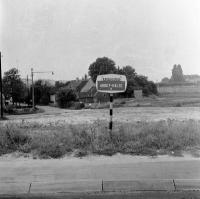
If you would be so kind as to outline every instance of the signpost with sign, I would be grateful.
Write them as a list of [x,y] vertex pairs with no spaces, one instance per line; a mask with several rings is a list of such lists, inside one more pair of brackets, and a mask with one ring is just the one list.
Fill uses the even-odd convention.
[[127,83],[126,76],[122,75],[112,74],[107,74],[105,75],[101,75],[97,76],[96,85],[97,90],[98,92],[109,93],[110,95],[110,115],[109,130],[112,131],[112,124],[113,106],[113,93],[118,93],[125,92],[127,87]]

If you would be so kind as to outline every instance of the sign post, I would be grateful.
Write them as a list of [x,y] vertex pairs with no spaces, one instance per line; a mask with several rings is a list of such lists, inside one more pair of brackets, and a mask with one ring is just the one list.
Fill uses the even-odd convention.
[[96,87],[98,92],[109,93],[110,95],[110,117],[109,126],[109,130],[112,131],[113,123],[113,94],[115,93],[119,93],[124,92],[126,91],[127,83],[126,76],[122,75],[112,74],[108,74],[104,75],[101,75],[97,76],[96,85]]
[[110,119],[109,126],[109,130],[112,131],[112,128],[113,124],[112,126],[113,121],[112,123],[113,108],[113,94],[110,94]]

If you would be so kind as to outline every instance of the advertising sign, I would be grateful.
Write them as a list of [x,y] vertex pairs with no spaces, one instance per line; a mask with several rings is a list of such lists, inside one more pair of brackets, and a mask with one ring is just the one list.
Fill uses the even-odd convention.
[[105,75],[101,75],[97,76],[96,85],[97,90],[98,92],[111,93],[119,93],[124,92],[126,91],[127,83],[126,76],[122,75],[114,74],[107,74]]

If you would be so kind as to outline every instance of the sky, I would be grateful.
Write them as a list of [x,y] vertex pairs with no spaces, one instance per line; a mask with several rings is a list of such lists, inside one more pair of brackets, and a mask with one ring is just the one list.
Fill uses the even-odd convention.
[[99,57],[108,57],[115,61],[116,66],[123,66],[130,65],[135,69],[138,74],[142,74],[154,81],[159,81],[164,77],[170,77],[172,68],[174,64],[181,64],[184,74],[200,74],[200,0],[0,0],[0,50],[2,53],[2,67],[3,73],[13,67],[18,68],[22,77],[30,76],[31,68],[38,72],[55,71],[53,76],[49,73],[35,74],[35,78],[51,79],[56,80],[69,80],[81,77],[88,72],[88,67],[92,63]]

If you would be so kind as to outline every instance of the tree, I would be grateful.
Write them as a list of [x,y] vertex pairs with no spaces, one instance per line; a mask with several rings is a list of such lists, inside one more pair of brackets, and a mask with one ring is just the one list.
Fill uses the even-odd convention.
[[62,88],[57,92],[56,96],[56,100],[57,102],[59,107],[62,108],[67,108],[71,106],[73,101],[76,101],[76,95],[74,91],[75,90],[70,89]]
[[133,97],[134,95],[134,90],[137,86],[137,84],[135,80],[133,79],[129,79],[131,80],[127,80],[127,88],[125,92],[122,94],[126,97]]
[[141,75],[137,75],[135,78],[136,81],[139,87],[144,88],[148,83],[148,78],[145,76]]
[[163,83],[169,83],[170,79],[169,81],[169,78],[165,77],[160,81]]
[[22,102],[24,100],[25,96],[25,85],[21,79],[19,73],[18,69],[14,68],[11,69],[4,73],[3,82],[3,91],[6,98],[12,98],[13,102],[13,103]]
[[96,79],[98,75],[113,73],[116,73],[117,69],[116,70],[115,62],[112,60],[106,57],[101,57],[103,58],[97,58],[95,62],[92,63],[89,67],[89,75],[92,79],[95,83],[96,81]]
[[135,79],[139,87],[142,88],[143,92],[144,97],[145,96],[149,96],[151,94],[156,94],[158,93],[156,84],[152,81],[149,81],[147,77],[142,75],[137,75]]
[[70,83],[67,81],[65,82],[57,81],[55,83],[55,88],[58,89],[62,87],[66,86]]
[[123,67],[120,69],[118,66],[118,73],[126,76],[127,80],[130,80],[135,78],[136,74],[135,70],[132,66],[128,65]]
[[178,65],[175,64],[173,67],[172,72],[171,80],[169,81],[174,82],[180,82],[180,83],[185,81],[183,74],[183,71],[180,64]]
[[137,86],[137,82],[135,80],[137,73],[136,73],[134,68],[132,66],[128,65],[126,66],[125,66],[121,68],[118,67],[118,69],[117,73],[123,75],[125,75],[127,79],[127,88],[125,92],[121,94],[121,96],[128,97],[132,97],[134,94],[134,90]]
[[42,80],[37,80],[34,84],[34,91],[35,103],[37,104],[48,105],[50,101],[50,95],[52,88],[53,90],[52,86],[51,86],[46,82]]
[[81,79],[82,81],[87,80],[88,80],[88,76],[89,75],[85,74],[84,75]]

